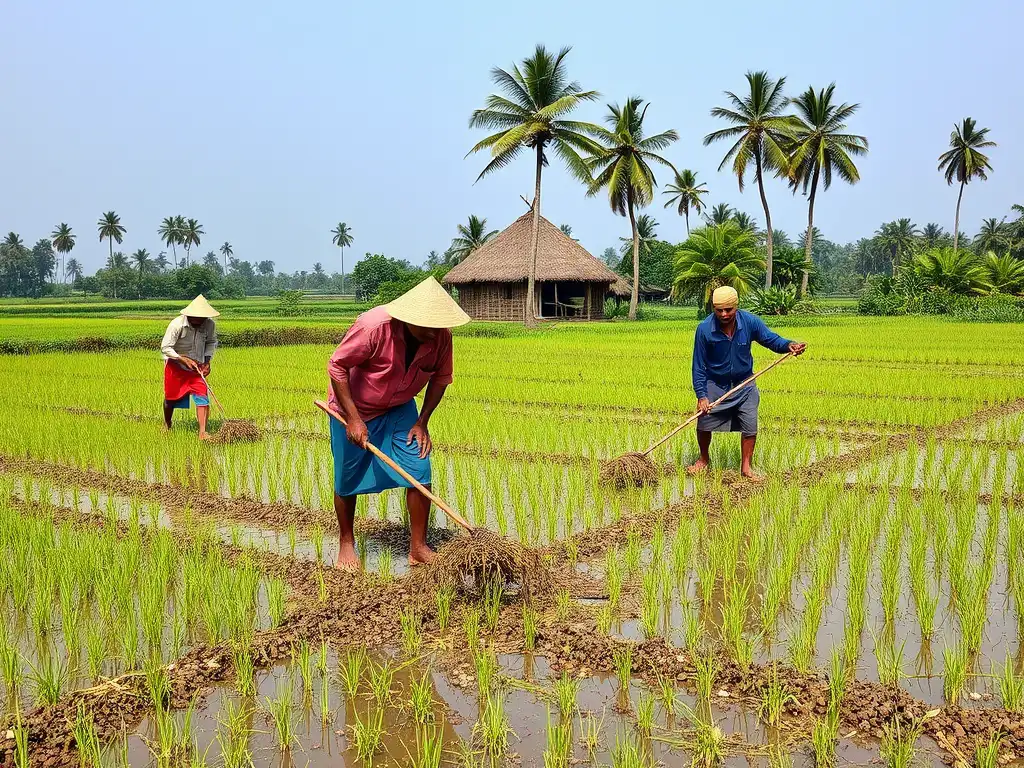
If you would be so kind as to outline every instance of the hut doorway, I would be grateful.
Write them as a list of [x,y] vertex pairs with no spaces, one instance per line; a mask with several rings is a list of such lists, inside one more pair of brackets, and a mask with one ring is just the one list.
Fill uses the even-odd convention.
[[584,282],[572,281],[545,281],[540,284],[539,296],[540,308],[539,316],[545,318],[589,318],[590,312],[588,284]]

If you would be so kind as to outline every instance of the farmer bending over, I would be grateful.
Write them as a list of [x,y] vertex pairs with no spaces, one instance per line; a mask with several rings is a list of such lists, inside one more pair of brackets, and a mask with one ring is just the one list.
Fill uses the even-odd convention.
[[738,308],[738,295],[734,287],[724,286],[714,290],[712,298],[713,313],[703,320],[696,329],[692,367],[692,384],[698,401],[697,408],[702,414],[697,423],[697,440],[701,457],[687,469],[692,474],[706,470],[710,465],[709,450],[713,432],[741,431],[742,476],[757,481],[761,479],[753,470],[751,464],[757,436],[757,419],[760,396],[755,382],[748,385],[711,411],[711,403],[753,374],[752,340],[778,354],[789,352],[799,355],[805,350],[806,344],[785,339],[769,329],[760,317]]
[[199,295],[169,323],[161,344],[161,351],[165,362],[164,375],[164,395],[163,412],[166,429],[171,430],[174,409],[189,409],[190,395],[195,404],[200,440],[208,439],[207,426],[209,405],[207,385],[201,376],[210,376],[212,359],[218,344],[214,318],[219,316],[203,295]]
[[[468,323],[470,319],[432,276],[395,300],[359,315],[329,360],[328,371],[331,382],[328,404],[345,418],[347,427],[330,418],[331,447],[334,461],[334,502],[340,529],[340,545],[336,567],[354,571],[360,566],[352,533],[357,496],[405,486],[410,523],[410,565],[428,563],[435,555],[425,542],[430,501],[383,462],[363,448],[369,441],[426,487],[431,481],[429,420],[453,377],[452,337],[450,328]],[[421,414],[413,398],[427,386]]]

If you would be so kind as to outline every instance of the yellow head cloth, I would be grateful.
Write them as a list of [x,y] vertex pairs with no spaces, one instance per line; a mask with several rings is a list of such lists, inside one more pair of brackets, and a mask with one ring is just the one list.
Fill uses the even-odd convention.
[[738,293],[732,286],[722,286],[715,289],[712,296],[712,303],[715,308],[729,308],[738,306]]

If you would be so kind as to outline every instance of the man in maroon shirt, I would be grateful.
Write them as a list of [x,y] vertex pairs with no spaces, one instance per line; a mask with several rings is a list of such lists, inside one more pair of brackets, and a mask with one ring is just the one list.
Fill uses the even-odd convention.
[[[429,420],[452,380],[452,336],[449,328],[466,324],[470,319],[432,276],[392,302],[359,315],[331,357],[327,368],[331,383],[328,403],[345,417],[347,428],[330,418],[331,444],[334,461],[335,505],[340,531],[340,546],[336,566],[348,570],[358,569],[359,561],[354,542],[353,527],[357,496],[398,487],[407,487],[406,499],[410,522],[410,565],[428,563],[435,555],[425,542],[430,500],[364,448],[370,441],[424,486],[431,484]],[[422,410],[418,414],[414,398],[426,387]]]

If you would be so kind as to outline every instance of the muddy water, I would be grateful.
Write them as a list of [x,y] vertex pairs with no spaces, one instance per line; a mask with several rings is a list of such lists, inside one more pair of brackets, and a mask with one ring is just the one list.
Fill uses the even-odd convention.
[[[215,688],[198,704],[191,718],[192,738],[209,765],[221,764],[224,745],[229,742],[227,722],[234,716],[254,765],[309,766],[362,765],[353,742],[355,724],[382,710],[383,734],[372,764],[400,766],[414,765],[420,754],[422,727],[415,722],[410,706],[410,686],[425,675],[431,677],[433,702],[428,730],[443,741],[443,766],[489,765],[473,730],[482,710],[475,687],[458,688],[444,675],[430,669],[425,659],[412,664],[377,656],[372,663],[390,663],[397,668],[387,702],[380,706],[370,691],[369,672],[365,672],[356,697],[347,696],[339,680],[337,657],[330,651],[326,676],[313,667],[310,692],[306,696],[298,667],[279,666],[258,675],[256,695],[244,697],[228,685]],[[640,733],[635,715],[643,702],[657,695],[634,681],[625,695],[614,678],[596,677],[580,680],[572,722],[571,763],[610,765],[617,740],[633,740],[650,764],[683,765],[692,759],[684,744],[691,743],[691,724],[685,713],[719,727],[727,743],[726,766],[769,766],[769,748],[781,746],[799,767],[814,765],[808,743],[781,740],[778,732],[765,726],[754,713],[736,708],[721,709],[676,689],[673,714],[661,699],[654,706],[651,734]],[[551,695],[553,681],[544,660],[510,656],[501,658],[502,679],[499,685],[510,730],[508,753],[494,765],[544,766],[549,724],[561,721]],[[269,702],[282,696],[286,689],[292,693],[295,739],[287,753],[280,748],[268,712]],[[127,756],[131,766],[156,766],[151,747],[158,740],[154,721],[146,720],[126,739]],[[878,763],[878,744],[858,738],[842,738],[838,746],[839,759],[852,766]],[[926,738],[918,743],[923,763],[941,764],[939,749]],[[185,715],[175,714],[180,727]]]

